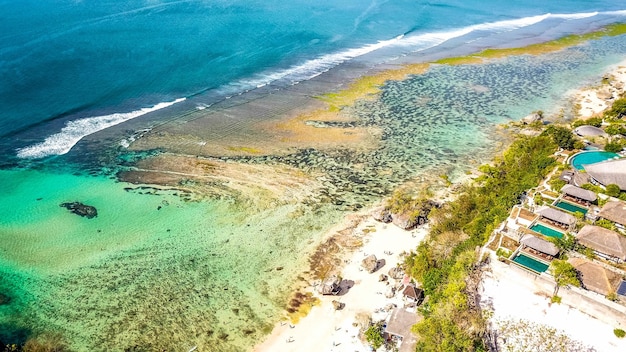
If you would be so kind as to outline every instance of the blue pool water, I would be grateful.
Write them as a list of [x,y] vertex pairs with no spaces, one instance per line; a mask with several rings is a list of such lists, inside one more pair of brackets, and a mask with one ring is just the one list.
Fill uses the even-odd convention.
[[549,227],[540,224],[536,224],[529,228],[530,229],[537,232],[549,237],[561,238],[563,237],[563,233],[555,230]]
[[547,264],[543,263],[525,255],[521,254],[520,254],[514,258],[513,261],[521,265],[534,271],[539,273],[544,272],[548,269],[549,266]]
[[612,159],[619,156],[615,153],[603,151],[591,151],[589,152],[584,152],[576,155],[570,160],[570,164],[574,167],[579,170],[583,170],[584,169],[583,165],[596,163]]
[[568,202],[560,201],[556,203],[555,202],[554,206],[563,209],[572,213],[581,212],[579,213],[585,214],[587,213],[588,209],[578,206]]

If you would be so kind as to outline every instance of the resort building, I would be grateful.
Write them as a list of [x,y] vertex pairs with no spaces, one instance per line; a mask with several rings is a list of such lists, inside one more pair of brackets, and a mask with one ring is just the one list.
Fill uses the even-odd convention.
[[583,166],[590,177],[592,183],[599,184],[605,187],[610,184],[617,184],[622,191],[626,191],[626,158],[618,159],[618,160],[602,162]]
[[621,201],[612,201],[606,203],[598,214],[598,217],[611,221],[615,223],[617,227],[622,229],[626,228],[626,203]]
[[537,212],[543,220],[551,224],[570,230],[573,228],[577,221],[576,217],[567,213],[555,209],[550,207],[545,206],[537,210]]
[[615,261],[620,262],[626,261],[626,237],[614,231],[602,227],[591,225],[586,225],[575,236],[579,243],[593,250],[598,256]]
[[411,331],[411,327],[417,323],[420,317],[417,313],[410,312],[400,308],[394,308],[384,331],[384,336],[387,341],[394,341],[399,348],[399,351],[406,352],[411,351],[415,351],[415,347],[417,340]]
[[606,296],[610,293],[615,293],[617,288],[621,281],[621,276],[613,271],[609,270],[602,266],[586,259],[580,258],[570,258],[568,261],[578,272],[583,288]]
[[568,184],[562,187],[561,191],[564,195],[564,198],[582,204],[589,205],[597,201],[597,195],[592,191],[588,190]]
[[600,128],[594,126],[588,125],[583,125],[574,129],[573,132],[577,135],[581,137],[595,137],[599,136],[604,137],[608,136],[608,135],[605,131]]
[[537,237],[533,235],[527,234],[520,240],[521,246],[521,250],[527,251],[546,260],[550,260],[557,256],[559,252],[559,250],[554,244],[550,242]]
[[423,301],[424,297],[424,293],[422,289],[418,288],[411,284],[408,284],[404,289],[402,293],[403,298],[411,304],[415,304],[418,305]]

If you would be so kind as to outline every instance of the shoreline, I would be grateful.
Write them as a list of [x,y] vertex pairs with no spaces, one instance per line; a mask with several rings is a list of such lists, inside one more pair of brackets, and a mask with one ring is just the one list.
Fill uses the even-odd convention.
[[[252,352],[287,351],[302,350],[311,345],[322,346],[331,351],[370,351],[368,344],[359,338],[363,315],[378,317],[374,321],[385,318],[391,312],[378,312],[379,306],[383,306],[380,291],[373,293],[372,288],[382,286],[375,278],[380,272],[363,276],[357,274],[360,265],[361,253],[366,254],[381,250],[380,242],[382,237],[393,237],[396,231],[410,236],[416,241],[407,241],[400,247],[402,252],[414,250],[428,235],[428,225],[409,231],[403,230],[392,224],[383,224],[373,219],[369,210],[369,215],[351,230],[357,234],[360,228],[374,226],[376,230],[366,235],[363,246],[356,250],[344,251],[340,257],[344,264],[338,271],[342,277],[359,277],[354,287],[361,289],[350,289],[354,295],[359,294],[357,308],[342,311],[333,309],[333,296],[327,297],[315,292],[314,296],[321,302],[312,307],[309,313],[294,324],[282,322],[276,324],[270,335],[253,347]],[[623,88],[626,83],[626,59],[606,69],[602,77],[609,77],[608,87],[582,87],[575,90],[573,95],[580,106],[577,110],[577,117],[584,119],[596,116],[610,106],[610,102],[624,92]],[[554,325],[554,321],[547,318],[546,309],[550,310],[552,317],[567,317],[581,324],[591,319],[595,332],[602,326],[609,327],[608,323],[570,306],[566,308],[557,305],[551,308],[549,303],[548,308],[543,308],[543,315],[539,324],[547,324],[556,328],[568,328],[569,324],[562,322],[558,325]],[[481,279],[480,289],[483,295],[487,295],[487,290],[498,290],[502,277],[494,275]],[[621,346],[622,341],[603,330],[601,335],[610,340],[606,346],[586,337],[583,342],[594,346],[613,347]],[[511,323],[516,316],[497,314],[500,324]],[[536,286],[534,294],[541,300],[547,300],[548,291],[540,295]],[[400,255],[388,259],[390,264],[395,265],[401,261]],[[511,303],[500,298],[497,302],[501,308]],[[511,281],[504,286],[510,291],[510,287],[525,283],[516,283]],[[500,294],[492,292],[492,296],[483,296],[493,301]],[[533,308],[542,304],[535,301]],[[602,88],[612,94],[603,94]],[[397,301],[387,300],[387,303],[397,303]],[[522,314],[516,319],[525,319]],[[587,115],[588,110],[594,113]],[[534,322],[531,316],[528,321]],[[569,336],[575,340],[577,336]],[[465,179],[461,184],[469,181]]]
[[[341,270],[347,270],[346,274],[351,275],[352,273],[354,277],[360,277],[360,272],[354,271],[357,268],[358,271],[358,264],[356,260],[352,261],[351,258],[355,256],[359,257],[358,256],[359,253],[357,249],[354,250],[356,251],[352,253],[352,257],[350,257],[347,259],[342,259],[344,260],[350,260],[350,263],[346,263],[347,265]],[[315,314],[323,317],[324,322],[325,321],[324,319],[328,319],[327,312],[323,309],[317,306],[312,308],[312,310]],[[383,267],[383,271],[388,270],[389,266],[394,260],[398,260],[398,258],[395,258],[396,252],[397,251],[392,251],[394,252],[394,256],[385,256],[384,253],[381,256],[389,260],[388,264]],[[378,229],[376,226],[373,227],[377,229],[375,233],[370,236],[373,237],[376,235],[390,232],[395,233],[393,229],[383,228]],[[248,147],[245,146],[234,146],[235,150],[233,151],[244,152],[251,154],[255,154],[253,153],[249,153],[253,151],[253,149],[244,149]],[[376,276],[382,271],[379,271],[374,274],[372,274],[369,276],[362,277],[362,281],[365,282],[367,278],[368,279],[376,278]],[[338,346],[333,346],[334,347],[345,346],[343,347],[352,346],[352,339],[349,339],[349,341],[340,342],[343,344]],[[369,280],[368,283],[361,285],[364,286],[370,285],[367,287],[378,287],[380,286],[378,282],[373,283],[369,283]],[[370,244],[372,242],[376,242],[372,239],[370,242],[364,241],[368,234],[363,234],[362,238],[363,238],[364,242],[367,242],[366,246]],[[349,314],[345,312],[350,312],[350,314],[355,313],[357,312],[353,312],[349,310],[349,305],[346,306],[346,311],[340,314]],[[355,215],[354,214],[353,212],[349,212],[348,214],[347,212],[346,218],[348,218]],[[384,252],[388,251],[387,248],[383,248],[382,246],[377,246],[380,251],[384,249],[383,253]],[[355,289],[351,292],[358,292],[360,291],[356,291],[361,287],[360,285],[358,289],[355,285]],[[296,346],[289,342],[288,347],[291,348],[294,346]],[[293,283],[293,286],[296,286],[300,283],[297,281]],[[321,240],[322,242],[326,240],[325,236],[327,236],[327,235],[323,235],[324,239]],[[355,264],[353,263],[357,263],[356,267],[355,266],[350,266],[350,264]],[[343,318],[347,319],[351,319],[351,318],[352,317],[348,316]],[[333,232],[333,230],[328,230],[330,231],[325,233],[327,234]],[[374,299],[380,298],[378,296],[374,296],[373,300]],[[356,306],[359,306],[355,302],[351,302]],[[334,341],[329,341],[334,345],[334,342],[338,342],[333,340]],[[353,235],[349,233],[347,237],[353,236]],[[364,220],[364,223],[368,223],[368,220]],[[327,304],[332,301],[327,300],[326,304]],[[334,314],[335,312],[330,311],[335,315],[341,315],[339,314]],[[289,188],[289,185],[286,185],[285,188]],[[325,338],[323,336],[319,338],[321,339]],[[192,141],[192,144],[196,142],[197,141]],[[364,211],[365,213],[369,212],[369,209],[368,211]],[[445,165],[440,167],[445,168]],[[390,228],[394,225],[389,225]],[[336,121],[330,120],[334,123]],[[292,183],[296,185],[297,182]],[[290,331],[296,331],[294,330],[287,330]],[[351,230],[353,232],[357,230]],[[417,234],[415,238],[418,238]],[[341,258],[338,260],[341,262]],[[346,294],[350,296],[350,293]],[[366,294],[364,297],[368,297]],[[303,330],[307,330],[305,329],[300,329]],[[395,247],[395,243],[394,241],[394,245]],[[307,319],[306,317],[303,319]],[[368,252],[370,252],[369,249]],[[375,293],[379,291],[374,292]],[[350,330],[349,327],[348,330]],[[258,168],[261,169],[263,168]],[[411,248],[412,249],[415,247]],[[373,292],[368,292],[371,293]],[[347,320],[345,321],[348,322]],[[331,334],[332,336],[332,331]],[[350,337],[352,336],[351,334]]]

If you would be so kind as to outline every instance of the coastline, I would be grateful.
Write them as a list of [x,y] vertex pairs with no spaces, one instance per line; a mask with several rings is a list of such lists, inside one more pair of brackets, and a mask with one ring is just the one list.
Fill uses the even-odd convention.
[[[428,225],[409,231],[403,230],[392,224],[386,224],[375,221],[370,214],[351,230],[351,235],[363,239],[363,247],[341,252],[339,258],[343,264],[336,269],[341,278],[356,278],[354,286],[346,295],[351,297],[339,297],[340,302],[346,301],[346,308],[337,311],[333,305],[334,296],[323,296],[315,291],[315,284],[308,287],[319,301],[299,322],[293,324],[287,320],[277,323],[269,336],[253,348],[253,352],[286,351],[304,350],[313,345],[331,351],[372,351],[360,334],[370,316],[374,321],[384,319],[391,313],[390,309],[379,309],[392,304],[402,304],[395,296],[393,300],[383,300],[384,284],[377,279],[378,275],[394,265],[399,265],[405,252],[414,250],[428,235]],[[588,333],[580,342],[591,348],[598,348],[602,351],[623,347],[625,343],[611,334],[612,326],[623,327],[624,322],[617,321],[588,314],[570,305],[549,305],[549,294],[552,288],[526,282],[528,278],[497,270],[502,265],[492,258],[493,262],[489,275],[482,279],[479,287],[482,304],[496,311],[493,317],[496,325],[515,330],[515,324],[529,324],[538,328],[550,327],[557,329],[557,334],[564,333],[575,341],[583,331],[580,326],[588,326],[597,333],[591,338]],[[607,68],[602,77],[608,78],[602,86],[580,87],[573,92],[577,117],[584,119],[596,116],[609,107],[611,101],[623,94],[626,83],[626,60]],[[392,257],[383,255],[389,265],[373,274],[363,273],[360,262],[364,256],[381,251],[388,247],[396,248],[400,253]],[[535,299],[530,303],[534,314],[529,318],[527,309],[515,310],[519,298],[530,299],[526,295],[532,295]],[[467,59],[463,58],[453,64],[481,63],[483,59]],[[454,185],[464,184],[471,181],[467,178]],[[375,228],[364,235],[363,228]],[[448,191],[442,195],[446,198],[452,194]],[[411,240],[405,241],[410,234]]]
[[[241,139],[239,144],[229,145],[224,148],[226,157],[214,160],[220,165],[228,165],[224,168],[218,167],[219,171],[215,177],[217,188],[223,191],[225,186],[230,188],[223,194],[230,195],[233,189],[239,194],[258,196],[251,203],[260,209],[277,204],[305,201],[312,202],[309,196],[319,191],[319,180],[312,178],[310,174],[304,177],[291,167],[298,164],[302,160],[312,156],[308,154],[304,154],[301,159],[294,158],[293,164],[289,164],[285,167],[279,163],[279,159],[262,159],[265,161],[257,161],[264,157],[264,153],[258,151],[262,150],[249,145],[249,139]],[[407,233],[398,233],[390,224],[386,229],[379,224],[374,223],[377,232],[358,233],[372,224],[370,219],[365,220],[355,227],[358,219],[368,214],[372,199],[376,199],[390,190],[393,185],[398,185],[391,182],[381,185],[375,182],[373,187],[366,183],[371,179],[384,179],[390,171],[386,170],[382,172],[369,175],[370,170],[365,170],[357,175],[366,181],[363,188],[370,187],[375,189],[367,193],[359,194],[360,198],[354,201],[350,200],[346,201],[341,193],[329,195],[323,202],[337,202],[338,207],[343,206],[342,211],[348,211],[344,220],[348,223],[346,237],[355,239],[346,251],[341,251],[335,259],[340,264],[346,260],[350,261],[343,267],[346,277],[350,275],[361,279],[363,284],[354,288],[353,294],[359,293],[362,288],[374,288],[363,293],[364,297],[369,297],[375,301],[381,296],[376,293],[382,284],[371,279],[377,279],[378,273],[384,273],[390,267],[390,263],[398,260],[397,255],[400,251],[393,250],[394,256],[386,256],[384,252],[389,250],[378,242],[388,233],[395,238],[406,237]],[[317,128],[322,135],[333,137],[327,139],[331,142],[327,146],[314,145],[322,149],[344,148],[371,151],[379,146],[374,142],[381,136],[380,131],[375,128],[366,128],[352,126],[354,119],[338,113],[329,117],[310,117],[303,119],[297,114],[297,125],[313,120],[320,123],[324,127]],[[365,243],[365,249],[373,243],[378,243],[376,249],[383,252],[380,256],[389,260],[388,264],[374,274],[362,276],[358,269],[359,264],[357,259],[363,253],[359,253],[357,244],[361,240]],[[313,307],[310,314],[325,322],[331,312],[334,320],[342,327],[352,319],[351,315],[355,315],[359,312],[366,310],[365,302],[357,301],[353,302],[354,307],[350,308],[350,302],[346,302],[346,310],[333,313],[327,305],[333,303],[329,300],[322,300],[322,305]],[[348,347],[361,348],[358,341],[352,339],[352,330],[347,326],[349,332],[345,335],[322,329],[316,332],[319,341],[325,341],[326,345],[333,347]],[[358,101],[362,101],[359,94],[353,95],[354,91],[347,91],[334,96],[321,96],[321,100],[328,99],[328,110],[332,113],[339,111]],[[453,159],[455,163],[462,163],[464,169],[479,165],[484,159],[484,155],[469,160],[456,155],[457,151],[453,150],[442,153],[438,151],[427,151],[435,156],[432,160],[448,158]],[[291,134],[293,125],[286,127],[290,129],[287,137],[281,138],[280,142],[289,143],[292,137],[295,143],[284,148],[276,148],[271,151],[292,152],[295,148],[312,143],[310,138],[304,140],[297,138],[298,133]],[[430,169],[419,169],[425,173],[430,172],[431,178],[435,178],[434,174],[447,175],[449,170],[458,170],[449,165],[438,165]],[[191,138],[187,140],[177,140],[176,142],[182,144],[186,143],[195,150],[204,149],[209,149],[210,145],[199,145],[203,140]],[[285,344],[289,349],[295,346],[296,342],[286,344],[282,337],[292,336],[285,332],[281,332],[287,336],[278,334],[273,346],[278,349],[282,348],[281,344]],[[346,230],[344,224],[333,226],[333,229],[320,237],[322,242],[331,237],[333,232]],[[266,175],[276,169],[276,164],[280,165],[281,172],[277,178],[265,178]],[[329,163],[329,160],[335,161],[326,154],[314,155],[320,160],[320,164]],[[254,183],[260,180],[269,181],[267,188],[257,187]],[[310,164],[305,164],[307,173],[316,174],[321,170],[310,167]],[[181,179],[171,179],[164,183],[179,186]],[[178,159],[174,158],[167,162],[171,165],[181,166],[186,164],[177,162]],[[342,155],[336,155],[337,160],[351,156],[349,151]],[[300,324],[314,324],[308,322],[315,319],[306,320],[308,316],[303,318]],[[306,334],[305,330],[297,327],[290,331],[299,330],[298,334]],[[296,287],[306,285],[299,281],[291,284]],[[345,164],[335,163],[332,167],[343,168]],[[367,90],[366,96],[372,96],[377,93]],[[368,87],[380,85],[380,81],[376,81],[374,85],[364,84]],[[312,341],[298,336],[297,341]],[[299,135],[305,135],[313,129],[307,129]],[[421,104],[427,104],[426,98],[417,102]],[[341,345],[333,346],[333,342],[337,342],[341,339]],[[337,133],[336,135],[326,134],[329,130]],[[268,162],[271,166],[254,164]],[[178,170],[166,170],[171,175]],[[336,178],[348,178],[343,173]],[[411,243],[411,247],[404,249],[411,250],[416,247]],[[277,329],[286,328],[278,323]],[[202,166],[202,161],[192,166]],[[193,156],[185,161],[192,160],[197,156]],[[344,298],[349,299],[350,291]],[[243,166],[239,162],[251,164]],[[164,163],[157,166],[162,167],[168,163]],[[324,179],[325,184],[329,183],[328,179]],[[422,235],[416,235],[416,241]],[[189,179],[188,174],[182,179]],[[362,145],[357,143],[366,140]],[[252,177],[248,177],[247,173],[251,173]],[[393,247],[398,244],[394,240]],[[426,144],[429,142],[418,141],[422,143]],[[353,187],[355,185],[351,184],[347,186]],[[459,138],[456,134],[453,138]],[[423,180],[424,176],[418,176]],[[352,133],[357,131],[356,136]],[[362,87],[356,90],[361,91]],[[401,77],[405,77],[403,72]],[[308,347],[304,343],[302,346]],[[177,139],[173,137],[172,141]],[[244,158],[240,158],[243,154]]]

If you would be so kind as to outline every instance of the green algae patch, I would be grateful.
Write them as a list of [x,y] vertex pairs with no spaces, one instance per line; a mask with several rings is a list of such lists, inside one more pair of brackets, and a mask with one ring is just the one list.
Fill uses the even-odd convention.
[[422,63],[420,64],[412,64],[403,66],[397,69],[387,70],[368,76],[363,76],[351,84],[345,89],[338,92],[330,93],[323,95],[317,98],[329,104],[328,111],[332,112],[340,110],[341,107],[348,106],[352,106],[357,100],[365,98],[369,96],[374,96],[380,92],[380,88],[388,81],[397,81],[405,79],[409,75],[421,74],[427,71],[429,64]]
[[459,65],[468,64],[480,64],[486,59],[501,58],[509,56],[530,55],[539,55],[554,52],[583,43],[590,40],[596,40],[604,37],[621,35],[626,33],[626,23],[619,23],[607,26],[600,30],[583,34],[574,34],[562,37],[558,39],[542,43],[534,44],[523,47],[515,48],[493,49],[486,49],[476,54],[465,56],[441,59],[433,62],[435,64]]
[[239,153],[251,154],[256,155],[261,154],[264,152],[259,149],[251,147],[236,146],[230,146],[232,147],[227,147],[228,150],[233,151]]

